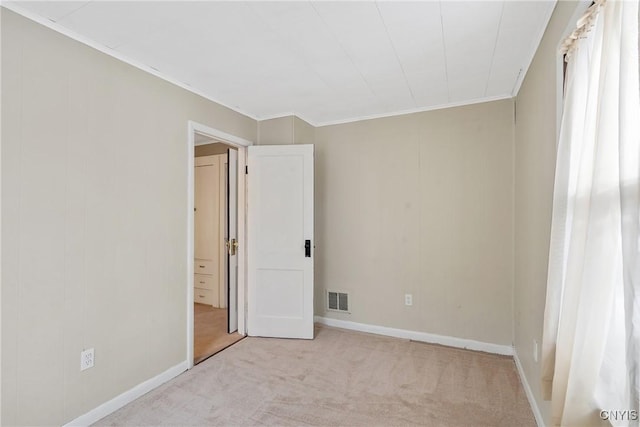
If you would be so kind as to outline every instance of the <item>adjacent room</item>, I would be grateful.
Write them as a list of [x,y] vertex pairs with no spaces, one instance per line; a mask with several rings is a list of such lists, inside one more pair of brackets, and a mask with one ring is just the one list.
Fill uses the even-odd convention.
[[[233,203],[229,203],[229,196],[238,190],[229,186],[236,184],[232,176],[229,180],[229,174],[237,169],[229,166],[229,162],[237,158],[234,148],[201,135],[195,133],[194,206],[194,354],[193,363],[198,364],[207,358],[240,340],[242,336],[237,333],[237,310],[236,306],[237,284],[233,279],[237,265],[232,264],[230,256],[235,253],[237,241],[229,233],[230,226],[235,229],[237,223],[237,214],[233,208]],[[234,274],[229,274],[229,268],[234,268]]]
[[375,426],[637,426],[640,404],[640,102],[638,0],[432,1],[3,1],[0,8],[1,82],[1,159],[0,424],[10,426],[160,425]]

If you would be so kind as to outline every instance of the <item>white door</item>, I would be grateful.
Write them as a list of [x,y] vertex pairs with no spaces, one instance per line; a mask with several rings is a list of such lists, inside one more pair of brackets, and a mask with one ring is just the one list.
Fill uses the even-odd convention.
[[237,248],[238,244],[237,223],[237,174],[238,154],[236,150],[228,149],[227,154],[228,163],[227,174],[227,234],[226,238],[227,244],[227,280],[228,334],[237,331],[238,327],[237,294],[237,269],[238,263]]
[[313,318],[313,202],[314,198],[313,145],[290,145],[286,146],[252,146],[248,148],[248,315],[248,334],[252,336],[313,339],[314,335]]
[[[219,188],[219,162],[217,156],[206,156],[196,158],[195,162],[194,183],[195,188],[194,201],[195,207],[194,211],[195,239],[194,255],[196,259],[211,261],[218,259],[218,247],[216,242],[219,242],[218,225],[219,227],[219,201],[217,188]],[[195,273],[205,272],[196,268]]]
[[219,263],[220,258],[221,237],[220,224],[221,220],[220,201],[220,156],[211,156],[197,157],[195,161],[194,184],[195,188],[194,197],[194,236],[195,240],[194,251],[194,302],[220,307],[221,302],[219,290],[220,286]]

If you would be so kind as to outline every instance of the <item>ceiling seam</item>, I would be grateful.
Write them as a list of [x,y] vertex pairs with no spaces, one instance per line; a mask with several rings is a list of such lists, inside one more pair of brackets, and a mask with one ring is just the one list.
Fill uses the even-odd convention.
[[327,23],[319,12],[313,4],[313,2],[309,2],[309,3],[325,26],[332,35],[336,41],[351,63],[354,68],[373,96],[377,99],[377,95],[367,80],[362,73],[362,72],[356,64],[354,60],[349,53],[342,43],[333,30]]
[[80,6],[73,10],[67,13],[60,17],[56,20],[50,19],[52,22],[56,22],[56,23],[70,16],[78,11],[88,5],[91,1],[86,1],[86,2],[80,5]]
[[445,37],[444,26],[444,21],[442,11],[442,1],[439,1],[440,16],[441,28],[442,40],[444,60],[445,71],[447,86],[447,102],[451,102],[449,74],[447,58],[447,54]]
[[[255,11],[253,6],[246,4],[249,2],[243,2],[246,8],[247,8],[277,37],[286,49],[294,53],[309,70],[329,89],[335,90],[336,88],[327,82],[316,70],[307,59],[302,50],[299,49],[294,45],[287,42],[285,37],[268,22],[259,13]],[[328,27],[324,21],[322,21],[324,25]],[[317,13],[314,8],[314,12]],[[309,3],[312,8],[313,6]]]
[[505,5],[505,1],[502,2],[501,12],[500,16],[493,50],[492,55],[489,71],[489,73],[487,77],[487,81],[485,87],[484,96],[486,96],[488,89],[491,76],[493,70],[493,66],[495,61],[495,57],[501,29],[504,12]]
[[[5,3],[2,6],[51,29],[114,58],[168,82],[187,91],[209,100],[258,122],[274,116],[260,118],[260,115],[247,112],[236,106],[232,107],[205,92],[192,87],[189,83],[165,74],[156,68],[141,61],[139,62],[131,58],[108,47],[79,34],[68,28],[64,27],[43,15],[39,15],[37,19],[34,16],[35,12],[25,13],[25,9],[16,5],[10,8],[11,1],[9,4]],[[448,65],[447,44],[445,36],[444,19],[444,9],[448,7],[440,1],[438,5],[440,14],[441,31],[443,54],[443,64],[440,64],[440,71],[444,65],[447,88],[447,95],[448,102],[441,104],[408,109],[404,109],[370,114],[357,114],[345,119],[323,120],[313,121],[306,119],[303,115],[299,115],[294,113],[279,113],[277,116],[293,115],[317,127],[342,122],[350,122],[370,119],[376,117],[387,117],[413,113],[419,111],[426,111],[460,105],[468,105],[478,102],[477,99],[456,103],[451,103],[451,90],[452,92],[450,72],[455,70]],[[315,14],[319,20],[318,25],[323,26],[328,32],[327,36],[333,38],[337,45],[332,48],[342,50],[351,63],[351,65],[365,84],[370,93],[374,96],[374,100],[370,104],[373,106],[382,106],[383,101],[381,101],[382,94],[377,94],[374,88],[375,78],[370,85],[365,76],[367,72],[367,67],[359,67],[356,63],[363,65],[359,61],[360,57],[357,49],[358,45],[350,43],[348,38],[341,37],[343,28],[332,21],[333,13],[332,9],[328,15],[326,10],[322,9],[320,3],[309,2],[313,12],[309,8],[309,15],[310,22],[313,22],[313,14]],[[405,70],[395,43],[391,38],[390,33],[394,28],[394,21],[390,18],[390,23],[388,28],[378,3],[376,2],[378,16],[384,26],[387,36],[395,55],[415,105],[415,96],[418,96],[419,92],[414,93],[409,83],[407,72],[411,71],[410,66]],[[494,68],[501,64],[496,61],[498,42],[500,39],[501,35],[505,33],[501,28],[502,22],[508,23],[509,12],[504,16],[507,1],[503,0],[500,18],[498,22],[498,26],[489,73],[490,78]],[[259,17],[262,22],[266,24],[282,43],[282,38],[286,38],[287,32],[275,30],[267,23],[276,22],[268,19],[271,15],[263,15],[254,10],[253,13]],[[514,96],[522,81],[527,67],[531,64],[531,59],[520,71],[510,96]],[[62,17],[57,19],[62,21],[87,6],[95,5],[97,1],[85,1],[76,9],[67,13]],[[286,49],[295,53],[299,53],[301,49],[297,49],[301,44],[294,41],[283,44]],[[494,100],[497,97],[487,97],[488,89],[491,85],[489,80],[487,80],[483,97],[485,101]],[[373,110],[367,107],[359,108],[354,107],[347,110],[352,113],[371,111]],[[448,8],[448,20],[447,34],[451,34],[453,23],[451,20],[451,12]],[[311,62],[306,61],[303,53],[296,55],[298,59],[308,68]],[[545,14],[547,19],[541,29],[542,36],[549,17],[554,8],[550,6],[550,10]],[[327,118],[332,116],[337,117],[341,115],[327,110],[328,114],[322,114]],[[316,74],[319,80],[329,87],[326,80],[320,75]],[[539,43],[534,43],[532,55],[535,55],[536,48],[541,40],[535,40]],[[323,10],[323,14],[328,18],[326,22],[320,14],[318,10]],[[361,92],[363,96],[357,98],[363,99],[367,96],[366,92]],[[437,27],[433,29],[437,35]],[[396,70],[395,76],[400,77]],[[453,49],[454,45],[448,44]],[[296,130],[294,125],[294,137]],[[368,17],[373,17],[368,13]],[[331,23],[331,28],[327,23]],[[401,43],[397,45],[401,48]],[[497,98],[503,98],[502,95]],[[48,21],[45,23],[41,21]],[[348,53],[351,52],[353,56]]]
[[415,107],[416,105],[416,99],[412,89],[410,85],[403,65],[400,59],[395,45],[389,33],[388,28],[380,10],[378,1],[376,1],[375,4],[378,14],[385,29],[385,32],[394,52],[394,54],[402,72],[405,82],[410,94]]
[[[528,61],[525,58],[525,61],[520,68],[520,71],[513,90],[512,91],[512,97],[517,95],[529,68],[532,64],[536,53],[541,43],[554,10],[557,2],[557,0],[550,0],[546,10],[543,14],[544,18],[542,24],[538,30],[538,34],[532,38],[533,42],[527,57]],[[590,4],[589,0],[581,0],[579,4]]]

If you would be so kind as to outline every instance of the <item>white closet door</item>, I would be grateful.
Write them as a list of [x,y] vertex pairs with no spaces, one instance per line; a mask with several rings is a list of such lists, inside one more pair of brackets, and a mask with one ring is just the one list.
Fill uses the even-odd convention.
[[194,255],[195,259],[194,270],[194,285],[196,289],[195,300],[218,307],[220,303],[219,292],[219,284],[220,230],[220,202],[219,198],[220,176],[220,159],[216,156],[205,156],[195,158],[195,189],[194,236],[195,240]]
[[[195,210],[194,214],[195,220],[195,258],[210,261],[218,260],[219,224],[219,201],[217,193],[219,186],[219,163],[215,156],[196,157],[195,178]],[[198,273],[197,268],[194,272]]]

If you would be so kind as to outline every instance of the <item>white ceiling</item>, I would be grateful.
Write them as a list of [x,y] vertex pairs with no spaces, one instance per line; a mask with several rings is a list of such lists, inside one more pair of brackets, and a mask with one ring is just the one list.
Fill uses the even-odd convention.
[[291,114],[295,114],[315,125],[325,124],[509,97],[515,94],[537,47],[556,0],[511,1],[340,2],[313,1],[281,2],[262,1],[204,2],[50,2],[3,1],[4,5],[27,16],[43,18],[54,27],[135,64],[153,69],[155,73],[258,120]]

